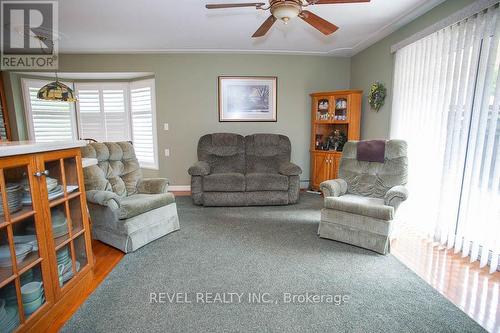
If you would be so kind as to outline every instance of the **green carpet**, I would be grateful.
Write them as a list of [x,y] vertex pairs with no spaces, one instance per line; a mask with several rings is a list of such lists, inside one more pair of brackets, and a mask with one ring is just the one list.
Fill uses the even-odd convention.
[[207,208],[193,205],[188,197],[177,198],[181,229],[125,257],[64,327],[62,332],[328,332],[483,332],[482,328],[465,314],[392,256],[383,256],[341,243],[318,238],[316,234],[322,203],[321,197],[310,194],[302,194],[300,204],[282,207]]

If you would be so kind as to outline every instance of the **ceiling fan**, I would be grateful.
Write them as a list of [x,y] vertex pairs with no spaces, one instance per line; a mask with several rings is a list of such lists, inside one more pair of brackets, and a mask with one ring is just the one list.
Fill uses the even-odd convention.
[[241,7],[254,7],[260,10],[270,10],[271,15],[269,17],[251,37],[263,37],[277,20],[281,20],[286,24],[290,20],[296,17],[299,17],[306,22],[324,34],[329,35],[338,30],[337,26],[327,21],[307,10],[303,10],[308,6],[326,4],[362,3],[370,2],[370,0],[269,0],[269,5],[263,2],[240,3],[224,4],[207,4],[206,9],[236,8]]

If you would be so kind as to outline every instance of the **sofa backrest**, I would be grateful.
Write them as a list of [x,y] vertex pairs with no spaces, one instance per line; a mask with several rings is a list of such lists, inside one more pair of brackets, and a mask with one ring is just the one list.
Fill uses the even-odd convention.
[[343,149],[343,153],[339,168],[339,177],[345,180],[348,185],[348,193],[371,197],[383,198],[387,191],[394,186],[401,185],[405,185],[407,181],[408,164],[407,157],[407,142],[400,140],[390,140],[385,142],[385,150],[384,163],[361,161],[357,161],[357,141],[350,141],[345,144]]
[[280,164],[284,162],[289,162],[291,153],[291,144],[289,138],[283,135],[271,134],[254,134],[245,137],[246,163],[246,173],[278,173]]
[[106,142],[102,143],[91,143],[82,148],[82,157],[87,158],[95,158],[99,161],[97,165],[84,168],[84,178],[86,190],[100,190],[111,191],[122,197],[134,194],[136,191],[138,181],[142,178],[142,173],[132,144],[128,142]]
[[216,133],[204,135],[200,138],[198,144],[198,161],[205,161],[210,165],[211,173],[245,173],[245,150],[244,137],[240,135],[231,133]]

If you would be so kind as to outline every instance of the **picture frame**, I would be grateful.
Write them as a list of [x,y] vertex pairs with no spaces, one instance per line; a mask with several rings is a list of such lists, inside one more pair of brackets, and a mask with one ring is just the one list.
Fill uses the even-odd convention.
[[277,122],[277,77],[269,76],[218,76],[218,106],[219,122]]

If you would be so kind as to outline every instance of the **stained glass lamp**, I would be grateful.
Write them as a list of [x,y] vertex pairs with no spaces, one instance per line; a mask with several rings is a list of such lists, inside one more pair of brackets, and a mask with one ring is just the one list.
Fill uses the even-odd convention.
[[37,95],[38,99],[54,101],[69,102],[76,102],[77,100],[74,95],[74,93],[72,89],[66,85],[60,82],[57,78],[56,81],[48,84],[44,86],[38,91]]

